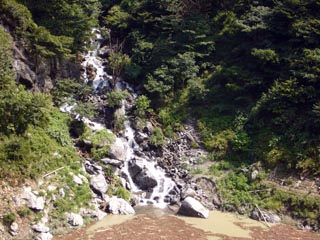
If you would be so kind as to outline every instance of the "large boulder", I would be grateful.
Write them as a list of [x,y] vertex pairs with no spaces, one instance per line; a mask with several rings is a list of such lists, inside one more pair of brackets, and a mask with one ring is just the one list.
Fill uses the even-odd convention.
[[135,214],[135,211],[130,204],[123,199],[113,196],[109,201],[108,208],[109,212],[116,215],[130,215]]
[[138,160],[135,158],[131,160],[128,164],[129,168],[128,169],[131,176],[133,178],[139,173],[143,170],[144,166],[142,161]]
[[93,175],[90,180],[90,185],[93,190],[101,194],[102,195],[107,192],[108,186],[108,185],[105,178],[103,174],[99,174],[97,175]]
[[109,157],[115,159],[122,161],[125,161],[126,156],[126,152],[127,150],[123,142],[120,138],[116,138],[116,141],[111,145],[109,153]]
[[135,159],[129,162],[129,172],[134,182],[139,188],[143,190],[147,190],[157,186],[157,182],[154,176],[153,175],[146,167],[143,163],[143,160]]
[[208,218],[209,216],[209,210],[204,207],[200,202],[195,199],[191,197],[187,197],[186,199],[182,201],[182,204],[180,208],[179,209],[178,214],[179,214],[192,217]]
[[147,190],[155,187],[156,185],[157,187],[157,182],[155,178],[152,174],[148,169],[144,169],[133,178],[134,183],[141,189],[143,190]]

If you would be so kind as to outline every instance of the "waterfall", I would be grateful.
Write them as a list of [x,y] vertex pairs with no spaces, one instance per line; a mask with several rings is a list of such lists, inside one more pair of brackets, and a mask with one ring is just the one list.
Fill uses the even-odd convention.
[[[157,165],[156,161],[143,157],[136,156],[136,151],[142,151],[134,138],[136,131],[131,126],[131,116],[128,116],[126,110],[126,100],[123,100],[121,108],[126,119],[124,123],[124,136],[115,138],[117,142],[121,141],[124,145],[126,150],[126,154],[124,166],[121,170],[121,175],[126,177],[127,185],[132,194],[136,196],[139,205],[153,204],[155,207],[162,208],[166,207],[170,199],[170,191],[176,187],[171,178],[167,177],[165,171]],[[91,44],[95,48],[89,51],[84,57],[82,64],[84,71],[82,75],[82,79],[89,84],[92,84],[96,95],[100,89],[109,88],[110,84],[109,82],[113,78],[104,71],[104,60],[99,57],[99,52],[103,39],[99,30],[93,28],[96,38],[91,40]],[[137,95],[132,87],[126,82],[121,80],[116,83],[116,88],[129,91],[134,99],[138,96]],[[152,188],[141,190],[136,181],[137,178],[152,182]],[[91,121],[85,118],[81,119],[92,128],[101,129],[101,124]],[[88,78],[88,68],[91,66],[96,69],[96,74],[91,83]],[[67,105],[61,109],[69,113],[73,108]],[[134,173],[139,172],[134,177],[132,168],[134,168]]]

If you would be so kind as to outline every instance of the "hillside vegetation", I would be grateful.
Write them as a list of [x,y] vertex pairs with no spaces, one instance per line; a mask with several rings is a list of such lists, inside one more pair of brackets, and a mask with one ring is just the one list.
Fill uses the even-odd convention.
[[[93,89],[75,76],[60,77],[58,73],[67,61],[80,69],[81,54],[90,48],[93,27],[99,27],[105,40],[101,45],[108,49],[101,55],[109,61],[105,69],[113,78],[110,83],[111,89],[101,97],[106,106],[100,106],[100,114],[106,109],[113,115],[124,99],[130,96],[128,91],[114,90],[118,80],[125,79],[140,94],[130,114],[140,123],[148,119],[156,126],[149,140],[152,149],[163,150],[167,142],[165,137],[175,138],[187,120],[193,120],[202,142],[190,144],[195,148],[203,147],[210,153],[207,160],[213,162],[206,170],[214,176],[223,175],[217,182],[223,201],[220,209],[248,213],[256,205],[282,213],[288,213],[303,220],[315,229],[319,229],[320,221],[319,194],[306,190],[302,194],[274,185],[272,172],[314,181],[320,174],[320,0],[259,0],[255,1],[237,0],[52,0],[45,1],[25,0],[0,0],[0,179],[13,184],[18,184],[28,179],[36,179],[44,173],[68,164],[81,162],[72,138],[84,142],[89,139],[92,143],[91,150],[82,154],[96,160],[106,157],[115,136],[104,130],[95,134],[81,122],[59,111],[58,106],[65,102],[78,103],[76,110],[81,116],[92,117],[98,112],[93,103],[87,101]],[[36,85],[20,84],[13,67],[17,52],[24,57],[23,61],[34,73],[39,75],[47,71],[52,83],[48,91],[40,92]],[[124,116],[117,116],[105,124],[119,134],[123,130]],[[127,198],[128,192],[122,188],[116,193]],[[252,170],[259,170],[258,175],[252,178]],[[201,173],[202,169],[193,169],[195,173]],[[107,139],[101,145],[100,139]]]
[[126,77],[136,85],[141,85],[155,108],[160,121],[165,127],[164,133],[168,136],[173,136],[175,130],[179,129],[183,121],[190,117],[195,117],[205,146],[211,153],[211,158],[215,160],[226,159],[242,163],[252,163],[260,160],[266,167],[273,168],[280,164],[301,174],[315,176],[320,173],[319,148],[319,120],[320,112],[319,91],[320,51],[319,46],[320,36],[319,1],[284,0],[280,1],[222,1],[186,0],[180,1],[125,0],[121,1],[108,1],[102,21],[111,30],[111,34],[115,41],[124,42],[124,49],[131,57],[131,63],[126,68]]

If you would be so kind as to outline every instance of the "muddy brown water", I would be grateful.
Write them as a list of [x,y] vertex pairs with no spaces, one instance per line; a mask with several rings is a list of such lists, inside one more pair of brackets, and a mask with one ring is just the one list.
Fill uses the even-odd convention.
[[217,211],[211,211],[208,219],[193,218],[178,216],[174,216],[170,210],[164,210],[147,207],[136,209],[138,214],[131,216],[108,215],[102,220],[87,227],[62,236],[55,237],[54,240],[138,240],[142,239],[149,240],[239,240],[320,240],[320,234],[300,231],[290,226],[282,224],[272,224],[268,226],[264,223],[255,221],[248,218],[230,213],[226,213]]

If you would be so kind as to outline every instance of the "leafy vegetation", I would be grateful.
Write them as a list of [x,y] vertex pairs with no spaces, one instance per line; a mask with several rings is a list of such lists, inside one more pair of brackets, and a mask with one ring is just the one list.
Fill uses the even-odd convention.
[[248,162],[263,161],[266,166],[273,167],[279,163],[285,163],[288,168],[315,175],[319,173],[320,165],[318,150],[320,142],[319,136],[320,130],[318,125],[319,99],[319,17],[315,12],[320,9],[319,1],[255,1],[247,4],[242,1],[213,2],[199,1],[151,1],[140,0],[136,1],[117,1],[105,3],[105,23],[120,41],[125,41],[124,49],[131,59],[125,74],[133,82],[139,82],[144,88],[145,94],[151,101],[151,107],[155,109],[166,135],[173,136],[179,125],[191,115],[198,119],[198,125],[206,148],[214,154],[217,159],[235,159]]
[[[0,76],[1,83],[0,94],[0,116],[1,120],[0,127],[0,179],[7,179],[12,184],[22,182],[26,179],[39,177],[44,172],[52,170],[71,162],[75,161],[78,157],[73,147],[69,133],[69,118],[53,107],[50,96],[40,93],[33,93],[16,84],[13,78],[13,74],[11,68],[11,56],[10,52],[11,40],[1,27],[0,29],[0,37],[3,42],[0,48],[0,61],[2,74]],[[11,8],[17,7],[14,4]]]
[[115,136],[111,133],[106,130],[107,129],[96,131],[91,130],[89,127],[86,127],[81,139],[88,141],[92,144],[91,152],[93,159],[99,160],[100,159],[104,157],[106,157],[109,152],[111,144],[115,141]]

